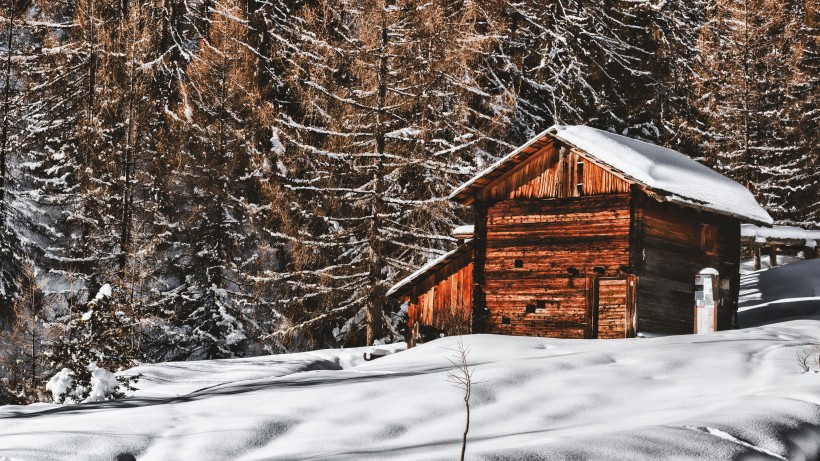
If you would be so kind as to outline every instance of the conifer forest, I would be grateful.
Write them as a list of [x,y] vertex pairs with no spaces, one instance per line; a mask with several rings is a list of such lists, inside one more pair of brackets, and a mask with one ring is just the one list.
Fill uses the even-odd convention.
[[402,309],[384,292],[421,265],[455,246],[452,228],[469,220],[469,211],[446,200],[452,189],[552,124],[583,124],[645,140],[683,152],[748,187],[777,223],[820,229],[820,0],[2,0],[0,8],[0,404],[40,401],[48,377],[73,363],[96,361],[111,371],[145,362],[239,357],[386,342],[402,338]]

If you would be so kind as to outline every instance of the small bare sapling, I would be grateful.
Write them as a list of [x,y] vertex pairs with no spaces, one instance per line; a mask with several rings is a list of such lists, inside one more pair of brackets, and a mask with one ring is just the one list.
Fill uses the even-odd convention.
[[820,344],[812,344],[809,348],[801,350],[796,353],[796,357],[798,365],[802,371],[802,373],[807,373],[811,371],[811,367],[814,365],[820,366]]
[[473,376],[474,370],[469,368],[467,358],[469,354],[470,350],[469,346],[465,348],[462,338],[458,338],[457,348],[451,349],[447,349],[453,352],[452,356],[447,358],[453,367],[447,374],[447,380],[455,387],[464,391],[464,396],[463,398],[466,410],[466,421],[465,428],[463,433],[460,460],[464,461],[467,442],[467,438],[470,426],[470,400],[472,387],[480,382],[473,380]]

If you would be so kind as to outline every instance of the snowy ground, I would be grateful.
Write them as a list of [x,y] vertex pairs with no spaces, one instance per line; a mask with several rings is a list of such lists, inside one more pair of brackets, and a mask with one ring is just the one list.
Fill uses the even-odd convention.
[[[474,390],[468,458],[483,460],[590,459],[656,460],[661,459],[817,459],[820,452],[820,373],[801,374],[794,355],[820,339],[820,320],[804,319],[706,335],[620,340],[569,340],[483,336],[464,337],[475,379],[482,381]],[[361,360],[362,348],[226,361],[171,363],[139,367],[143,377],[135,396],[119,401],[69,406],[0,407],[0,456],[25,460],[114,460],[130,454],[138,460],[457,459],[465,414],[459,391],[446,383],[449,350],[457,345],[455,338],[447,338],[369,362]],[[808,304],[777,299],[816,297],[820,274],[820,261],[806,261],[744,276],[744,321],[769,309],[797,317]],[[780,290],[793,276],[802,280]]]
[[758,326],[790,319],[813,318],[820,321],[820,259],[806,260],[792,259],[792,263],[754,272],[749,272],[741,275],[741,286],[739,300],[739,318],[741,327]]

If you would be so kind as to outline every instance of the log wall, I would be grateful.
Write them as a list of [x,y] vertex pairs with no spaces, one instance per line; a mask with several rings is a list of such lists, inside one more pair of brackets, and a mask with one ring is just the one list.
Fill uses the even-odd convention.
[[[483,286],[476,288],[483,292],[489,315],[485,331],[502,334],[580,338],[590,336],[589,275],[619,276],[629,264],[630,194],[593,195],[570,198],[501,201],[487,208]],[[484,226],[477,226],[477,233]]]
[[644,332],[672,334],[689,334],[694,332],[694,280],[697,273],[708,266],[718,270],[722,279],[721,304],[718,308],[718,330],[731,329],[733,316],[736,312],[739,286],[740,224],[737,220],[653,200],[636,191],[633,211],[636,221],[633,231],[636,235],[633,253],[633,263],[639,278],[637,297],[637,329]]

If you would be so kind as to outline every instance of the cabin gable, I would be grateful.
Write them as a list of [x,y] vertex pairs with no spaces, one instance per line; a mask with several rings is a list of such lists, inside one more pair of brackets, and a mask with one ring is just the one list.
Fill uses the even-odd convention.
[[491,203],[503,200],[557,198],[565,198],[614,193],[625,193],[630,191],[630,183],[589,159],[580,152],[556,141],[547,144],[507,173],[494,180],[476,192],[476,196],[480,201]]

